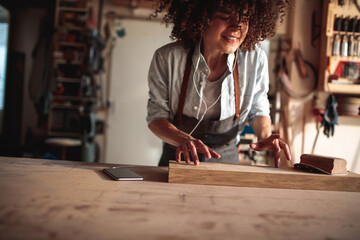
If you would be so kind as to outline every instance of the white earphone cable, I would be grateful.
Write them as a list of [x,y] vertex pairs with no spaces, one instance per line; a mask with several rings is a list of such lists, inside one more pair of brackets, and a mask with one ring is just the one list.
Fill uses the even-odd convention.
[[198,95],[202,100],[203,104],[204,102],[205,109],[203,113],[198,122],[189,134],[191,136],[192,134],[197,128],[202,121],[203,121],[204,117],[209,109],[210,109],[218,102],[221,97],[222,93],[220,93],[220,94],[214,103],[209,107],[207,105],[206,100],[205,102],[204,97],[201,97],[199,90],[197,88],[195,81],[194,76],[198,68],[200,60],[200,52],[199,55],[192,77],[194,87]]
[[[191,136],[194,131],[196,130],[199,125],[203,120],[205,115],[209,109],[213,107],[219,100],[221,97],[222,93],[220,93],[220,94],[214,103],[208,108],[205,100],[202,97],[202,102],[203,102],[205,106],[205,110],[200,118],[198,122],[189,134]],[[200,53],[199,51],[199,56],[196,64],[194,72],[192,76],[193,84],[196,91],[199,97],[201,98],[200,92],[199,91],[196,86],[194,76],[198,68],[200,60]],[[233,71],[235,71],[235,68],[236,64],[235,64],[237,60],[237,55],[235,52],[235,58],[233,66]]]

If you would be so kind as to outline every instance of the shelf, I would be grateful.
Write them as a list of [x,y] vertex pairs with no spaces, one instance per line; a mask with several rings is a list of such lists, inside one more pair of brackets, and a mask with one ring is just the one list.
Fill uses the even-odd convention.
[[[358,10],[354,7],[353,3],[346,4],[346,6],[340,6],[337,1],[325,0],[323,2],[322,15],[321,38],[320,57],[318,85],[318,90],[336,94],[353,95],[360,96],[360,84],[355,80],[340,78],[338,79],[340,83],[329,82],[329,79],[333,79],[333,75],[343,76],[347,76],[350,74],[343,74],[341,62],[346,62],[355,63],[359,66],[360,60],[360,56],[332,56],[333,40],[335,34],[359,37],[360,33],[358,32],[349,32],[334,30],[335,26],[334,24],[336,17],[343,16],[350,19],[354,19],[358,14]],[[340,82],[343,80],[343,83]]]
[[346,78],[339,77],[338,79],[334,80],[333,79],[330,83],[332,84],[339,85],[357,85],[358,80],[354,79]]
[[71,132],[67,132],[57,131],[49,130],[48,133],[49,136],[58,137],[79,137],[82,136],[78,133]]
[[330,61],[337,61],[341,62],[339,61],[348,62],[360,62],[360,56],[334,56],[330,55],[332,56],[328,56],[332,58],[331,59]]
[[341,115],[340,113],[339,117],[352,118],[360,118],[360,115]]
[[57,76],[56,81],[61,82],[77,83],[80,83],[81,81],[81,79],[79,78],[70,78],[58,77]]
[[56,59],[55,58],[54,63],[55,65],[62,64],[66,64],[77,65],[81,65],[82,63],[82,61],[74,60],[57,59]]
[[78,110],[80,111],[82,107],[79,105],[62,104],[56,103],[52,103],[51,106],[52,109],[56,108],[57,109],[65,109]]
[[85,13],[89,10],[87,8],[83,8],[69,7],[59,7],[58,10],[61,11],[76,12]]
[[59,30],[74,31],[83,31],[87,29],[88,29],[88,27],[84,27],[68,26],[58,25],[54,27]]
[[360,84],[338,84],[328,83],[327,86],[328,86],[328,90],[332,93],[343,94],[349,94],[360,95]]
[[86,47],[86,44],[85,43],[77,42],[60,42],[56,43],[59,44],[61,46],[76,47]]
[[339,31],[333,30],[333,34],[346,35],[350,35],[359,36],[360,34],[359,32],[349,32]]
[[72,101],[89,102],[96,101],[96,98],[88,97],[77,97],[73,96],[75,97],[69,96],[54,96],[53,98],[54,100],[65,101]]
[[54,28],[55,32],[54,39],[54,48],[52,61],[55,75],[53,81],[55,82],[50,107],[47,130],[47,135],[54,137],[71,137],[79,138],[84,137],[83,121],[82,123],[83,112],[93,108],[97,100],[97,97],[91,97],[81,96],[88,93],[82,91],[81,85],[82,81],[82,75],[86,72],[88,63],[87,58],[92,46],[87,42],[88,38],[88,33],[97,30],[87,23],[93,0],[56,0],[56,6],[54,18]]

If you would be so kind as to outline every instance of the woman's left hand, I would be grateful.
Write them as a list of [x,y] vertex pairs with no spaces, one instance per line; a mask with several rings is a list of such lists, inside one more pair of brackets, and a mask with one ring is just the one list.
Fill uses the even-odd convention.
[[261,140],[256,143],[254,143],[250,144],[250,148],[256,151],[272,151],[275,153],[274,157],[274,161],[275,167],[279,167],[280,163],[280,156],[282,151],[284,151],[287,160],[289,161],[291,160],[291,156],[290,151],[288,146],[285,142],[280,139],[280,135],[278,134],[273,134],[267,138]]

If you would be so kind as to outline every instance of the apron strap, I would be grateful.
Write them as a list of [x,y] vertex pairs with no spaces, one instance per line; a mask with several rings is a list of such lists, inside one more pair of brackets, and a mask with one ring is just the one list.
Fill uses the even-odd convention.
[[233,71],[234,77],[235,96],[235,118],[237,121],[240,117],[240,93],[239,80],[238,65],[236,60],[235,66],[234,73]]
[[[188,53],[186,65],[180,95],[176,117],[179,123],[180,122],[182,121],[183,110],[186,94],[189,79],[192,61],[192,56],[194,52],[194,49],[190,49],[189,53]],[[234,81],[235,95],[235,118],[237,121],[240,117],[240,93],[239,80],[238,65],[236,59],[235,66],[233,74]]]
[[192,59],[193,54],[195,49],[191,48],[187,56],[187,60],[186,64],[185,71],[182,84],[180,95],[179,104],[178,102],[178,107],[176,115],[178,122],[182,121],[183,110],[186,94],[189,78],[191,69]]

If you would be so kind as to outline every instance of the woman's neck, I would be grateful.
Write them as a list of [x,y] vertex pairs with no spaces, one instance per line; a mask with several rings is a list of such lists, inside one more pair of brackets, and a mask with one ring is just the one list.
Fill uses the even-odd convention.
[[227,59],[228,55],[224,53],[222,53],[218,51],[213,51],[212,49],[208,48],[203,44],[201,51],[210,70],[210,75],[209,75],[207,80],[210,81],[215,81],[217,80],[223,75],[227,68]]

